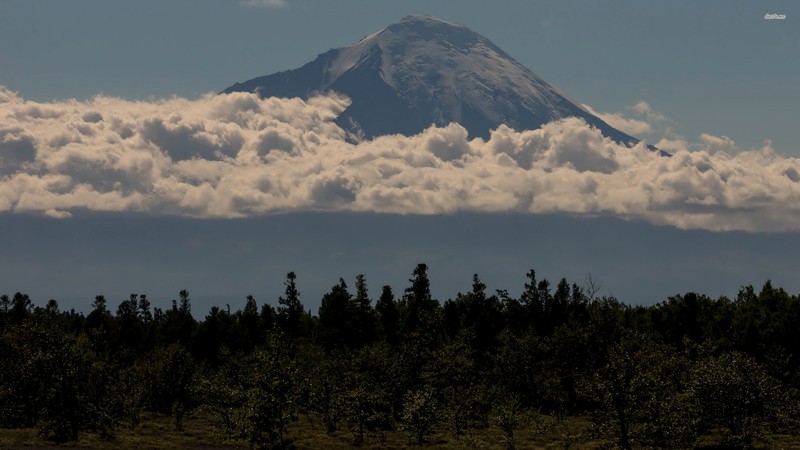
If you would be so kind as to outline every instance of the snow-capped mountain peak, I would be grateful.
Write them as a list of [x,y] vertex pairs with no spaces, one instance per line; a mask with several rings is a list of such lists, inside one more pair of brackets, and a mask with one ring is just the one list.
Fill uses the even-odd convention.
[[338,119],[338,123],[354,135],[369,137],[386,134],[411,134],[419,132],[433,124],[443,126],[456,121],[466,128],[471,136],[487,137],[491,131],[502,123],[516,129],[533,129],[558,118],[579,116],[617,142],[634,143],[636,139],[608,125],[512,58],[488,39],[463,26],[429,16],[412,15],[375,33],[368,35],[352,45],[331,50],[298,69],[257,78],[231,86],[224,92],[239,91],[259,92],[261,96],[300,97],[307,98],[317,92],[336,91],[350,97],[352,104]]

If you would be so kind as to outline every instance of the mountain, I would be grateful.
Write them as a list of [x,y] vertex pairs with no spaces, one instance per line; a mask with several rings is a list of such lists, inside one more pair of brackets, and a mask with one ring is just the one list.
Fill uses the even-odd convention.
[[316,93],[334,91],[347,95],[353,103],[337,118],[337,123],[350,133],[351,139],[368,138],[386,134],[415,134],[434,124],[443,126],[456,121],[468,130],[470,136],[487,138],[492,130],[503,123],[517,130],[535,129],[548,122],[570,116],[580,117],[615,141],[632,145],[638,140],[612,127],[571,100],[553,86],[519,63],[489,40],[465,27],[428,16],[413,15],[364,38],[352,45],[327,51],[300,68],[255,78],[229,87],[224,92],[257,92],[263,97],[308,97]]

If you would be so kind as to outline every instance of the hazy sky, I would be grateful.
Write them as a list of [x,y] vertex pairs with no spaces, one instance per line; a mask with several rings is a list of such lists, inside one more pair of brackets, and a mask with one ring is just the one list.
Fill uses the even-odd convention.
[[[472,272],[481,273],[491,289],[504,288],[516,296],[530,267],[555,281],[563,275],[579,283],[589,271],[604,282],[602,294],[619,296],[622,301],[652,303],[684,291],[734,295],[739,286],[769,279],[795,293],[800,288],[794,251],[800,238],[800,25],[800,3],[793,1],[710,1],[236,0],[52,0],[0,0],[0,250],[0,293],[29,292],[39,305],[54,296],[69,307],[87,308],[95,294],[106,294],[113,303],[133,292],[146,293],[162,308],[183,287],[195,293],[200,315],[212,304],[233,303],[249,294],[274,304],[286,271],[297,270],[307,305],[316,308],[321,294],[341,277],[365,272],[374,295],[387,282],[400,294],[416,262],[430,263],[435,292],[442,300],[468,288]],[[213,95],[235,82],[300,66],[330,48],[345,46],[410,14],[428,14],[468,26],[617,127],[674,153],[665,159],[641,146],[629,149],[613,143],[574,117],[523,133],[501,128],[489,141],[470,140],[461,126],[430,129],[416,136],[383,137],[355,145],[331,121],[348,103],[335,95],[302,100],[259,99],[251,94]],[[785,19],[765,20],[765,14],[785,15]]]
[[[507,52],[579,102],[591,105],[596,111],[632,114],[631,106],[642,100],[668,119],[656,134],[643,136],[657,142],[666,126],[693,143],[701,133],[731,137],[740,149],[759,148],[766,139],[780,155],[800,155],[800,139],[794,129],[800,115],[800,4],[795,1],[676,0],[672,1],[398,0],[153,0],[122,1],[94,0],[47,1],[41,0],[5,0],[0,3],[0,84],[30,100],[85,99],[100,93],[132,99],[160,98],[173,95],[195,98],[205,92],[221,90],[235,82],[299,66],[327,49],[349,44],[412,13],[428,14],[463,24],[490,38]],[[767,13],[785,14],[786,20],[764,20]]]

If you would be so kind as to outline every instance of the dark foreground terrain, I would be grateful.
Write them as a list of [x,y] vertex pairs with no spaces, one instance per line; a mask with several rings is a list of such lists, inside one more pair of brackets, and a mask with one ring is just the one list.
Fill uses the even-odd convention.
[[[43,449],[67,447],[93,449],[114,449],[118,448],[137,449],[245,449],[250,447],[244,442],[227,439],[218,433],[212,420],[200,413],[186,419],[184,430],[179,432],[174,429],[172,418],[166,416],[148,415],[140,426],[134,429],[121,429],[112,441],[104,440],[93,434],[82,435],[77,442],[59,446],[41,437],[35,428],[4,430],[0,431],[0,448],[20,449],[31,448]],[[589,420],[582,417],[570,417],[559,419],[549,416],[539,416],[522,424],[514,436],[515,448],[522,449],[597,449],[612,447],[606,440],[593,438]],[[327,433],[319,422],[320,418],[306,417],[292,426],[286,447],[301,449],[353,448],[353,433],[346,430]],[[486,428],[473,429],[461,436],[455,436],[446,429],[438,429],[426,439],[423,446],[429,448],[454,449],[470,448],[487,449],[509,449],[506,435],[497,425]],[[382,434],[369,433],[360,447],[366,448],[419,448],[417,442],[405,432],[389,431]],[[769,443],[762,448],[800,449],[800,436],[788,434],[769,435]],[[720,430],[699,441],[697,447],[709,449],[722,448],[724,431]]]
[[342,278],[322,297],[317,314],[312,314],[301,301],[296,273],[288,272],[277,309],[247,296],[242,309],[212,307],[200,321],[194,316],[189,291],[182,290],[169,309],[153,308],[147,296],[132,294],[111,312],[107,298],[98,295],[89,314],[61,310],[54,299],[39,307],[23,293],[0,298],[0,447],[163,448],[348,448],[395,448],[421,446],[450,448],[800,448],[798,394],[800,386],[800,298],[766,282],[759,290],[744,285],[734,299],[686,293],[649,307],[627,305],[611,297],[597,297],[598,284],[589,277],[581,286],[563,279],[553,284],[529,271],[517,298],[504,289],[491,294],[476,273],[470,289],[442,303],[432,297],[426,264],[415,266],[403,292],[396,295],[390,286],[384,286],[374,302],[364,275],[357,276],[352,288]]

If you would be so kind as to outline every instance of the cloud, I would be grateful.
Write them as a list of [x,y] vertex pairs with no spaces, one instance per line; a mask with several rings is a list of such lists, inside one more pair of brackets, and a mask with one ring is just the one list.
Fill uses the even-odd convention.
[[[581,106],[613,127],[618,129],[628,134],[635,136],[651,132],[653,129],[650,123],[646,120],[641,120],[624,117],[621,113],[602,113],[595,110],[590,106],[586,104],[582,104]],[[632,108],[641,114],[645,114],[644,109],[650,107],[645,102],[641,102]]]
[[289,8],[288,0],[240,0],[239,4],[247,7],[251,7],[276,8]]
[[[631,149],[612,141],[577,117],[548,123],[539,129],[519,132],[501,125],[487,140],[470,139],[462,126],[432,127],[414,136],[391,135],[352,144],[333,120],[350,104],[348,99],[332,94],[307,100],[262,98],[246,93],[206,96],[193,100],[179,98],[151,101],[129,101],[102,95],[86,101],[32,102],[0,87],[0,212],[37,214],[67,220],[78,211],[125,211],[143,214],[233,218],[292,211],[361,211],[408,214],[447,214],[465,211],[484,212],[567,213],[579,216],[606,215],[687,229],[765,231],[800,231],[800,160],[776,155],[768,141],[760,149],[742,150],[728,137],[702,134],[694,144],[672,134],[657,143],[674,154],[667,159],[639,144]],[[657,118],[645,103],[633,108]]]
[[738,150],[737,146],[733,140],[726,136],[716,136],[705,133],[702,133],[699,137],[700,141],[708,148],[713,151],[726,151],[733,152]]
[[630,108],[635,111],[641,115],[645,116],[649,122],[663,122],[668,120],[667,117],[662,114],[656,112],[652,108],[646,101],[640,101],[634,105]]
[[12,172],[19,169],[24,165],[31,162],[35,159],[36,153],[34,141],[33,137],[25,133],[23,129],[19,128],[9,128],[0,126],[0,174]]

